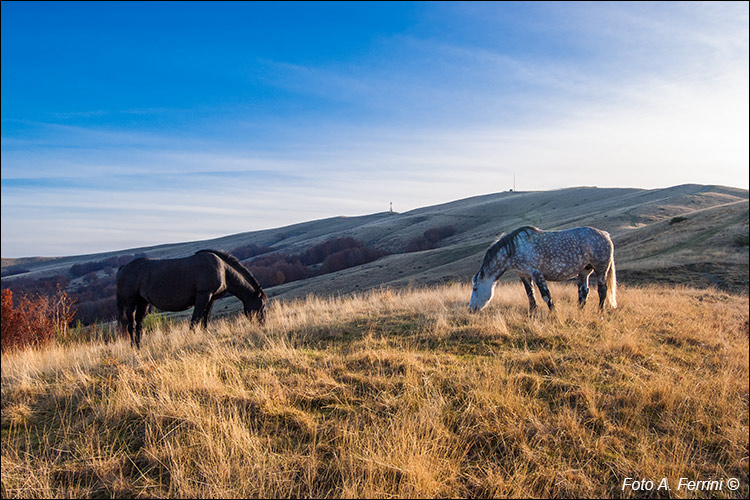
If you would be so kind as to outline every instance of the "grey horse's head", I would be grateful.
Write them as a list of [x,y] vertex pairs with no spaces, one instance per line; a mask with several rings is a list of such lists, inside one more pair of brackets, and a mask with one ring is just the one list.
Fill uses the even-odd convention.
[[484,308],[494,295],[496,281],[491,276],[487,276],[480,270],[472,279],[472,285],[473,289],[469,305],[471,312],[478,312]]

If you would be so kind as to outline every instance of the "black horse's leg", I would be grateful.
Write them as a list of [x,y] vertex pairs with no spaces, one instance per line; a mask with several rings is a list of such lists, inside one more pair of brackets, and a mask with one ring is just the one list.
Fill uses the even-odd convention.
[[530,314],[533,314],[537,308],[537,305],[535,301],[533,286],[532,282],[529,278],[521,277],[521,281],[524,285],[529,302],[529,310]]
[[587,297],[589,292],[588,281],[591,271],[584,271],[579,274],[578,279],[578,305],[582,308],[586,305]]
[[[201,294],[197,296],[191,321],[191,328],[194,328],[200,321],[205,328],[207,320],[207,310],[212,301],[212,295],[209,291]],[[204,322],[204,315],[206,320]]]
[[550,310],[554,310],[554,305],[551,299],[550,293],[547,286],[546,282],[541,272],[537,271],[532,272],[532,276],[539,289],[543,299],[547,304]]
[[131,348],[135,345],[134,331],[135,325],[135,317],[136,305],[128,303],[125,306],[124,312],[126,320],[127,326],[127,330],[130,338]]
[[599,297],[599,308],[603,309],[607,293],[606,274],[606,270],[600,273],[596,272],[597,284],[597,290]]
[[140,349],[142,331],[143,329],[143,320],[148,310],[148,303],[144,300],[140,300],[137,304],[135,312],[135,344],[138,349]]
[[202,324],[203,328],[207,328],[207,322],[213,306],[215,302],[214,300],[210,300],[206,307],[202,317]]

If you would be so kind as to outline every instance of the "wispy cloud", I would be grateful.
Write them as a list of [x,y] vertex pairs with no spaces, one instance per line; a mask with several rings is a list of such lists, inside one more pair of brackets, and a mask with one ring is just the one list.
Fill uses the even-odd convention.
[[[225,104],[133,108],[51,113],[46,121],[3,117],[2,162],[2,255],[69,254],[211,237],[337,215],[353,215],[385,210],[391,200],[398,211],[509,188],[515,173],[519,189],[549,189],[581,184],[649,188],[691,182],[748,187],[748,41],[747,4],[541,4],[526,5],[535,15],[513,12],[519,19],[505,19],[509,6],[476,4],[437,4],[417,27],[395,34],[374,37],[368,49],[354,58],[303,62],[259,56],[231,73],[266,90],[255,100],[229,95]],[[522,42],[489,28],[515,29]],[[127,114],[137,121],[118,119]]]

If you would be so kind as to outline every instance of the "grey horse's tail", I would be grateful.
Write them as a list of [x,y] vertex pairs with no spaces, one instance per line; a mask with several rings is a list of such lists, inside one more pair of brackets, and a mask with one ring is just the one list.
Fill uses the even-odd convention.
[[613,253],[610,257],[609,269],[608,269],[606,281],[607,289],[606,297],[609,303],[612,308],[617,308],[617,302],[616,298],[617,284],[616,271],[614,258]]

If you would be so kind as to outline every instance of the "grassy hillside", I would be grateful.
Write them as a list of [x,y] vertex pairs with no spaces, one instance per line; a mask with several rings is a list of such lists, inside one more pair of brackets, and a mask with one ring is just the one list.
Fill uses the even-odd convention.
[[[592,304],[579,311],[573,285],[550,285],[558,310],[529,319],[522,286],[501,284],[490,308],[475,316],[468,312],[469,287],[459,284],[432,288],[372,291],[344,298],[314,298],[273,302],[265,327],[234,317],[212,324],[209,332],[191,332],[183,325],[146,332],[143,351],[135,354],[125,342],[52,347],[2,356],[2,497],[392,497],[644,497],[622,486],[624,478],[668,479],[671,489],[646,496],[747,498],[748,494],[748,296],[680,287],[621,287],[618,310],[601,313]],[[739,479],[740,490],[704,494],[676,489],[680,479]]]
[[[189,255],[202,248],[213,248],[230,251],[245,245],[260,245],[285,254],[298,254],[332,238],[353,237],[372,248],[393,253],[373,262],[332,273],[273,286],[260,280],[271,297],[288,300],[312,294],[327,296],[361,292],[385,286],[396,288],[467,282],[477,270],[485,251],[501,232],[530,224],[546,229],[563,229],[583,225],[590,225],[609,231],[613,237],[619,281],[630,284],[657,283],[719,288],[734,293],[748,293],[750,255],[747,240],[750,215],[747,190],[719,186],[684,185],[654,190],[580,187],[538,192],[506,192],[474,197],[400,213],[382,213],[356,217],[338,217],[267,230],[233,235],[213,240],[172,244],[100,254],[44,259],[3,260],[3,272],[10,275],[10,262],[25,272],[2,278],[5,285],[19,279],[69,274],[73,265],[129,254],[145,253],[154,258],[169,258]],[[433,250],[405,253],[408,244],[429,229],[449,226],[456,232],[439,243]],[[230,297],[219,302],[213,310],[219,314],[233,313],[241,307],[239,301]],[[70,279],[69,290],[85,289],[88,277]],[[114,283],[114,268],[97,275],[98,283]],[[514,273],[509,273],[502,280],[518,280]],[[100,298],[114,304],[113,290],[110,297]],[[192,314],[189,310],[178,317]]]

